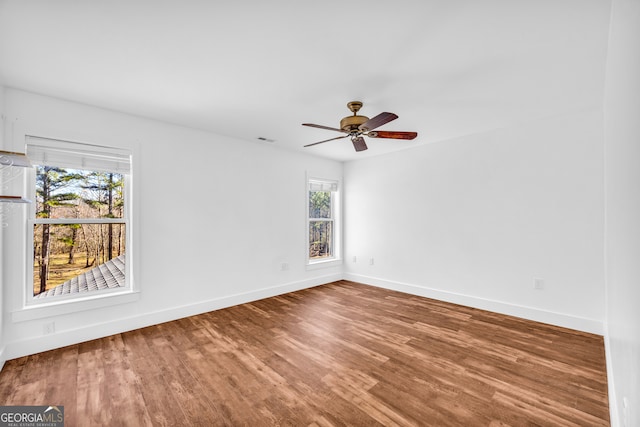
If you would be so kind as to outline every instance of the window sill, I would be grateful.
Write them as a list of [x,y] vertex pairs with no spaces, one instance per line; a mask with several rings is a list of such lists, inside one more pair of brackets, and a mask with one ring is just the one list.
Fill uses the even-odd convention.
[[105,307],[118,305],[133,302],[139,300],[141,292],[128,290],[123,292],[102,294],[93,296],[57,301],[49,303],[26,306],[18,310],[11,312],[11,321],[14,323],[56,316]]
[[318,261],[308,262],[306,266],[306,270],[314,270],[333,267],[342,265],[343,262],[342,259],[337,259],[333,258],[335,259],[320,260]]

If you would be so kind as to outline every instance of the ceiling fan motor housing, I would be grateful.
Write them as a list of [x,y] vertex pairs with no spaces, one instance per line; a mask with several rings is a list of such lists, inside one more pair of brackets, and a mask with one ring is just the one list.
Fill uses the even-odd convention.
[[363,124],[369,120],[369,117],[363,116],[354,115],[345,117],[341,120],[340,125],[341,129],[347,132],[359,131],[359,126]]

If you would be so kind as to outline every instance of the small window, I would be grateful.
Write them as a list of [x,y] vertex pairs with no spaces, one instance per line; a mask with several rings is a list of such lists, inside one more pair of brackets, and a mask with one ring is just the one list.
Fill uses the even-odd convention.
[[128,180],[130,175],[130,154],[124,150],[41,138],[27,137],[27,154],[34,166],[34,205],[31,218],[32,266],[30,273],[33,279],[27,290],[28,302],[45,302],[67,298],[74,298],[127,289],[129,285],[126,255],[130,247]]
[[311,179],[308,182],[308,257],[309,263],[317,262],[327,260],[332,260],[337,258],[337,231],[336,216],[337,210],[336,206],[338,201],[337,195],[338,187],[338,183],[334,181],[327,181]]

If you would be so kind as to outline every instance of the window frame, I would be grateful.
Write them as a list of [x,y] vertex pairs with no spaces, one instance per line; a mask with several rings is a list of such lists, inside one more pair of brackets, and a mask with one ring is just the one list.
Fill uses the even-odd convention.
[[[54,308],[58,313],[60,304],[69,305],[68,312],[89,309],[114,303],[127,302],[134,300],[129,296],[135,292],[133,284],[132,229],[131,225],[132,211],[132,153],[128,150],[115,147],[111,147],[45,138],[41,138],[50,141],[57,141],[67,144],[76,144],[79,149],[87,147],[98,152],[102,150],[105,154],[110,152],[117,151],[127,152],[130,159],[130,168],[128,173],[117,171],[111,171],[122,176],[124,197],[124,202],[122,218],[36,218],[37,203],[36,202],[37,184],[36,180],[37,170],[36,166],[45,166],[36,161],[32,161],[33,166],[27,174],[26,184],[28,197],[35,202],[29,206],[27,217],[26,264],[27,269],[23,289],[23,308],[25,312],[21,314],[14,312],[13,316],[16,321],[45,317],[48,310],[36,310],[40,313],[28,313],[33,309]],[[61,225],[68,224],[123,224],[125,228],[125,285],[120,287],[67,295],[60,295],[39,299],[34,297],[33,292],[34,284],[33,280],[34,256],[34,227],[39,224]],[[98,171],[92,167],[71,166],[59,165],[60,168],[75,170]],[[107,298],[113,299],[112,303],[101,303],[95,301]]]
[[[306,219],[305,224],[306,228],[305,233],[305,251],[306,265],[307,269],[329,267],[342,264],[342,241],[341,218],[341,180],[337,179],[321,178],[314,176],[308,175],[306,180],[305,215]],[[312,222],[332,222],[333,255],[331,257],[315,258],[310,258],[310,228]],[[328,186],[335,186],[335,190],[329,190],[331,194],[331,211],[330,218],[312,218],[310,210],[310,196],[312,183],[320,184],[324,184]]]

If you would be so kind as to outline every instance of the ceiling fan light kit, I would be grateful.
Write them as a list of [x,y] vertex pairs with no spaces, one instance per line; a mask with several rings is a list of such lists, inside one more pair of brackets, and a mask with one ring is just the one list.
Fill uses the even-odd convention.
[[375,129],[399,117],[395,113],[384,112],[370,119],[366,116],[358,115],[358,111],[362,108],[363,103],[359,101],[352,101],[347,104],[348,109],[353,112],[353,115],[342,118],[340,122],[340,129],[336,128],[308,123],[302,123],[306,126],[346,133],[345,135],[305,145],[304,147],[308,147],[335,140],[350,137],[356,152],[367,150],[367,146],[363,136],[374,138],[396,139],[411,140],[417,137],[417,132],[389,131],[372,131]]

